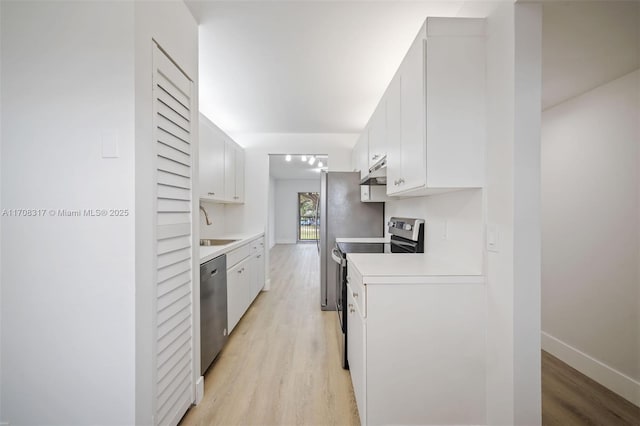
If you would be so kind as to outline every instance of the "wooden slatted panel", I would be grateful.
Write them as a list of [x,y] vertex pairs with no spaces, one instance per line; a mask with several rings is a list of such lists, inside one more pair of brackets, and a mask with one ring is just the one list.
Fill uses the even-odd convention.
[[157,254],[159,255],[168,253],[190,247],[191,241],[188,236],[183,236],[179,237],[175,237],[170,239],[164,239],[158,242],[157,249]]
[[158,170],[157,175],[157,180],[159,184],[181,188],[191,191],[190,182],[190,178],[177,175]]
[[166,280],[158,285],[158,298],[172,291],[185,284],[188,284],[191,278],[190,270],[189,271],[176,275]]
[[193,317],[192,294],[193,281],[192,260],[192,185],[191,130],[192,126],[191,93],[192,83],[182,72],[157,46],[154,50],[154,114],[156,166],[156,331],[155,423],[159,425],[176,425],[194,399],[193,366]]
[[190,144],[159,128],[158,129],[158,141],[165,145],[169,146],[186,154],[190,154],[191,149]]
[[189,190],[182,188],[159,184],[157,190],[159,198],[171,199],[180,200],[190,200],[191,194]]

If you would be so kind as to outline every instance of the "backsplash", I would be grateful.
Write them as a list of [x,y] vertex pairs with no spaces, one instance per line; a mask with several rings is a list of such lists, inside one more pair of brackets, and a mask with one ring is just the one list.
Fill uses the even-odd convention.
[[385,219],[387,223],[390,217],[408,217],[425,219],[425,252],[441,257],[449,258],[456,263],[467,265],[482,272],[483,257],[482,189],[470,189],[436,195],[404,199],[386,202],[385,209]]
[[225,222],[225,205],[216,203],[206,202],[201,200],[200,205],[206,210],[210,220],[212,221],[212,225],[206,225],[205,217],[201,210],[199,210],[200,228],[200,238],[215,238],[224,235],[226,231]]

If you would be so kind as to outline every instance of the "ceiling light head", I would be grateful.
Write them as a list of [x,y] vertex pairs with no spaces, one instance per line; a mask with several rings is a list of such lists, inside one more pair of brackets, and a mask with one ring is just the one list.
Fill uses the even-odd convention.
[[321,168],[323,167],[323,163],[321,160],[318,164],[318,167]]
[[288,162],[292,161],[291,160],[291,155],[286,155],[285,160]]
[[301,161],[305,162],[307,161],[307,157],[304,155],[301,156]]
[[315,157],[311,156],[308,162],[311,165],[313,165],[315,162],[316,161]]

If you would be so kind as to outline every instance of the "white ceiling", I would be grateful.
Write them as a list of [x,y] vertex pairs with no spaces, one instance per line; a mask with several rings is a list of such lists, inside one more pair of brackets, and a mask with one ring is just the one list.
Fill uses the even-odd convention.
[[542,101],[543,109],[552,106],[624,75],[640,67],[640,1],[614,1],[590,2],[564,1],[562,2],[545,2],[543,8],[543,86]]
[[[328,161],[327,156],[323,156],[315,155],[316,161],[314,165],[301,161],[301,155],[292,155],[291,161],[286,161],[286,155],[269,155],[270,171],[270,176],[276,179],[320,179],[320,169],[317,163],[321,160],[326,171]],[[309,156],[306,156],[308,160]]]
[[187,4],[200,24],[200,111],[233,137],[241,133],[358,133],[362,130],[427,15],[432,16],[455,16],[463,2],[333,1],[289,1],[227,2],[186,0]]
[[[464,2],[384,1],[211,1],[185,0],[200,25],[200,110],[233,137],[259,133],[303,134],[322,133],[358,133],[362,130],[426,16],[457,16]],[[640,66],[640,3],[636,1],[622,2],[544,1],[543,30],[543,108],[551,106],[625,74]]]

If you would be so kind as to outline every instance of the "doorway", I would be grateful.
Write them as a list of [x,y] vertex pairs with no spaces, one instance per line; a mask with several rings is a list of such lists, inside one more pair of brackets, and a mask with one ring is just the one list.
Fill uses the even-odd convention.
[[318,218],[319,198],[319,192],[298,192],[298,201],[297,205],[298,215],[298,242],[317,242],[319,238],[319,222]]

